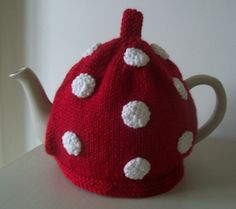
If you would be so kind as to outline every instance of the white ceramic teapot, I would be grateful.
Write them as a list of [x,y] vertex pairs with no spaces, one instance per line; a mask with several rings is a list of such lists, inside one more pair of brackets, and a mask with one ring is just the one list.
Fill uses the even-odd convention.
[[[10,74],[10,77],[16,79],[22,86],[25,92],[27,100],[29,104],[32,115],[33,123],[36,128],[37,133],[43,143],[44,140],[46,127],[48,118],[52,104],[49,100],[40,82],[35,74],[31,69],[27,68],[22,68],[14,73]],[[223,86],[221,82],[217,79],[211,76],[207,75],[196,75],[184,80],[188,86],[190,90],[191,89],[196,86],[201,85],[207,85],[213,88],[216,95],[216,104],[213,112],[209,119],[199,128],[196,143],[200,142],[202,140],[208,136],[211,132],[215,130],[222,120],[225,114],[226,110],[227,103],[226,94]]]
[[[28,68],[24,68],[10,75],[22,84],[28,99],[36,128],[42,141],[46,135],[45,149],[47,153],[54,156],[64,174],[76,185],[81,188],[104,195],[123,197],[144,197],[159,194],[173,188],[180,180],[184,174],[183,161],[190,153],[194,145],[210,134],[219,124],[223,118],[226,108],[226,96],[223,86],[216,78],[205,75],[196,75],[184,81],[178,68],[169,58],[162,48],[156,45],[149,44],[141,38],[141,32],[143,16],[141,12],[133,9],[126,9],[123,15],[120,36],[105,43],[96,45],[87,50],[82,59],[70,70],[56,94],[53,104],[51,104],[35,74]],[[215,109],[211,117],[198,131],[196,109],[189,90],[198,85],[210,85],[216,93],[216,104]]]

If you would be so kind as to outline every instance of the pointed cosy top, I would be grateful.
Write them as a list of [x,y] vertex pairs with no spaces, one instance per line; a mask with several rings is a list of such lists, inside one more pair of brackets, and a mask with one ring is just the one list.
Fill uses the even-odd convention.
[[126,9],[123,14],[123,16],[121,26],[120,36],[125,38],[132,37],[141,37],[142,24],[143,20],[143,16],[141,12],[136,10],[137,9]]

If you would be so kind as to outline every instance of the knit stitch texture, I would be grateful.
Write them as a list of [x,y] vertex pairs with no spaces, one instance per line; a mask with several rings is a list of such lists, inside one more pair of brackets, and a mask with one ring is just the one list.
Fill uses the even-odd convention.
[[66,76],[55,96],[47,127],[45,148],[47,153],[54,156],[66,177],[79,187],[103,195],[121,197],[143,197],[155,195],[168,191],[180,181],[183,175],[183,160],[192,150],[197,132],[197,120],[195,106],[187,85],[184,81],[178,67],[170,60],[166,54],[161,56],[145,41],[141,37],[141,30],[143,17],[141,12],[128,8],[123,15],[120,37],[102,44],[97,44],[85,52],[82,59],[72,67]]

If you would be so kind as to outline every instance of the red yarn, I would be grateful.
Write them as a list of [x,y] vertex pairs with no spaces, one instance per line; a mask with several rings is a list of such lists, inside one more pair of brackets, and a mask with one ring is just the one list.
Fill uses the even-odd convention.
[[[137,37],[141,37],[142,13],[129,9],[124,12],[121,30],[121,38],[114,39],[101,45],[90,55],[84,58],[72,67],[56,94],[47,127],[45,148],[47,152],[55,157],[60,167],[67,177],[75,184],[80,187],[103,195],[125,197],[142,197],[154,195],[167,191],[179,182],[183,175],[183,159],[191,152],[192,146],[185,154],[178,151],[178,140],[185,131],[192,131],[194,140],[197,132],[197,122],[195,106],[187,86],[184,82],[176,65],[168,59],[164,60],[154,52],[148,43]],[[150,119],[145,127],[137,128],[131,128],[124,124],[121,115],[123,106],[133,100],[142,101],[148,106],[151,113]],[[125,176],[123,170],[126,163],[137,157],[141,157],[147,159],[151,166],[149,173],[139,180],[130,179]],[[96,85],[92,94],[85,98],[79,98],[73,94],[71,85],[74,79],[82,73],[87,73],[95,79]],[[151,59],[145,66],[137,67],[126,64],[123,59],[126,48],[134,48],[141,49]],[[62,143],[62,136],[67,131],[72,131],[78,136],[82,144],[81,151],[78,156],[69,155]],[[183,83],[188,95],[187,101],[181,98],[173,84],[173,77],[177,78]]]
[[126,9],[123,15],[121,27],[120,36],[123,37],[141,37],[141,33],[143,17],[142,13],[134,9]]
[[94,178],[96,179],[85,177],[87,176],[81,176],[76,172],[72,169],[65,166],[59,161],[57,161],[58,165],[62,170],[66,177],[68,177],[73,183],[79,187],[102,195],[120,197],[128,197],[132,198],[139,197],[144,197],[153,196],[162,193],[166,192],[178,183],[181,179],[184,173],[183,165],[182,163],[177,166],[170,171],[169,171],[168,175],[164,175],[150,181],[145,181],[138,183],[131,181],[110,181],[106,179],[102,179]]

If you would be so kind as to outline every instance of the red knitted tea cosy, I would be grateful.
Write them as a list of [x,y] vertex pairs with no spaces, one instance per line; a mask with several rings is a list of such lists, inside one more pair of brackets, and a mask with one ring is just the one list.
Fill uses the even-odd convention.
[[162,48],[155,44],[150,44],[141,39],[141,30],[143,18],[142,13],[136,10],[126,9],[123,15],[120,37],[102,44],[95,44],[84,53],[82,58],[68,73],[56,94],[47,127],[45,148],[47,153],[54,156],[65,175],[76,185],[81,188],[104,195],[122,197],[142,197],[154,195],[168,191],[180,181],[183,175],[183,160],[190,152],[193,146],[197,131],[197,122],[195,106],[187,85],[183,80],[182,76],[176,65],[170,60],[168,55]]

